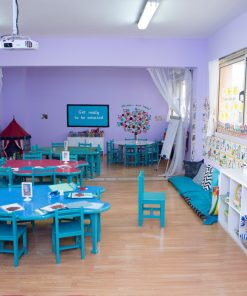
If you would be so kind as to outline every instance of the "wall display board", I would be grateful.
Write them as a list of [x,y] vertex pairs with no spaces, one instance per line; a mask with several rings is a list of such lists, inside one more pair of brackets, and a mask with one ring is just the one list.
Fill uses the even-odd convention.
[[167,159],[170,159],[170,157],[173,145],[175,141],[175,139],[177,132],[180,120],[179,118],[175,117],[171,117],[170,121],[169,119],[168,127],[166,133],[165,140],[164,140],[161,152],[161,156]]
[[67,107],[67,126],[70,127],[109,127],[109,105],[86,105],[72,104],[68,104]]

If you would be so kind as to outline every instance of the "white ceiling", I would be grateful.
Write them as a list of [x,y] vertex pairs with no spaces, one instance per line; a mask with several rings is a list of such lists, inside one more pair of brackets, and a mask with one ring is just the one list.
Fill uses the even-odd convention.
[[[99,37],[155,37],[204,38],[209,36],[217,30],[247,10],[247,0],[161,0],[160,6],[147,30],[141,31],[137,29],[136,22],[146,0],[18,0],[19,6],[19,29],[21,35],[64,36]],[[12,0],[0,0],[0,35],[8,34],[12,34]]]

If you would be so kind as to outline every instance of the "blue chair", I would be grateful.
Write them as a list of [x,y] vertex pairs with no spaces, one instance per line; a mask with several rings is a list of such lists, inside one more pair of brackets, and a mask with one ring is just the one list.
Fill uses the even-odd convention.
[[4,157],[1,157],[0,160],[0,166],[3,166],[5,164],[6,160]]
[[13,184],[13,172],[11,168],[12,167],[0,167],[0,177],[8,178],[8,186],[10,186],[10,188]]
[[[60,251],[72,249],[76,248],[80,248],[81,254],[81,259],[85,259],[84,240],[84,215],[83,208],[78,209],[66,209],[56,210],[55,213],[54,223],[52,225],[52,249],[54,253],[55,251],[56,257],[56,263],[59,264],[60,262]],[[73,242],[73,244],[61,246],[60,240],[64,238],[68,238],[69,237],[74,237],[75,239]]]
[[134,165],[132,166],[137,166],[139,162],[138,158],[139,158],[138,150],[137,145],[131,144],[125,144],[124,147],[124,165],[127,166]]
[[162,229],[165,225],[165,193],[163,192],[145,192],[144,189],[144,172],[140,170],[140,173],[138,177],[138,226],[142,226],[143,224],[143,219],[146,218],[152,218],[159,219],[160,221],[160,226]]
[[45,177],[50,177],[51,179],[51,183],[56,184],[56,167],[52,166],[51,167],[47,167],[43,168],[32,167],[32,183],[34,186],[35,182],[35,178],[38,177],[40,182],[41,181],[42,181],[41,179]]
[[[0,216],[0,253],[10,253],[14,254],[14,265],[16,268],[19,264],[19,259],[23,254],[27,254],[28,250],[27,249],[27,226],[25,225],[17,225],[16,217],[16,213],[14,212],[10,214],[8,213],[1,213]],[[13,249],[5,248],[5,243],[9,241],[13,243]],[[21,237],[23,242],[21,249],[19,246],[19,240]]]
[[23,155],[23,160],[42,160],[42,153],[40,152],[35,151],[31,151],[29,152],[25,152]]
[[78,146],[79,147],[92,147],[92,143],[80,143],[79,141]]
[[52,148],[59,147],[64,147],[64,142],[52,142],[51,144]]
[[114,147],[114,142],[112,139],[111,141],[107,142],[107,164],[120,163],[121,161],[121,153],[119,149]]

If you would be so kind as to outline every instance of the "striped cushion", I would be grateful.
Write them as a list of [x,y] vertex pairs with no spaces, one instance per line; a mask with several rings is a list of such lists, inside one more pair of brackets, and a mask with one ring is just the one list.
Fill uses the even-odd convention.
[[209,165],[207,165],[206,168],[204,177],[202,183],[202,188],[205,190],[209,190],[211,187],[212,175],[213,171],[213,167]]

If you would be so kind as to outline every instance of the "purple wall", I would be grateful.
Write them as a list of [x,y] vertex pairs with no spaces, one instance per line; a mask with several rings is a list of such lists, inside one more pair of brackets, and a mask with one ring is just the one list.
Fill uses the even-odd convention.
[[[106,140],[111,138],[116,139],[122,139],[133,135],[123,131],[122,127],[117,127],[117,115],[121,113],[123,101],[126,104],[139,104],[151,107],[150,114],[152,115],[151,128],[146,135],[150,139],[161,139],[166,125],[167,106],[154,85],[148,73],[145,69],[129,68],[95,67],[13,67],[4,69],[4,82],[3,94],[4,98],[3,102],[5,113],[3,120],[3,126],[7,125],[14,115],[19,123],[32,135],[32,143],[43,146],[48,145],[53,141],[59,141],[63,140],[67,137],[68,131],[73,130],[78,131],[86,128],[67,128],[66,123],[66,106],[68,103],[75,104],[110,104],[110,128],[104,128]],[[41,120],[41,113],[48,113],[48,120]],[[155,115],[162,115],[163,121],[155,121]]]
[[[47,144],[53,140],[63,139],[67,133],[65,108],[67,103],[110,103],[112,120],[121,110],[120,106],[125,103],[142,103],[148,105],[152,104],[152,115],[165,115],[166,111],[164,103],[144,68],[150,66],[175,67],[190,67],[195,69],[194,74],[193,99],[198,102],[198,110],[201,110],[202,101],[207,94],[207,67],[208,55],[207,40],[193,39],[96,39],[55,38],[45,39],[32,37],[40,42],[40,49],[36,51],[0,51],[0,66],[20,66],[22,67],[7,68],[4,72],[4,80],[5,84],[3,101],[4,117],[0,122],[0,126],[4,127],[15,113],[17,119],[33,136],[33,143]],[[149,134],[150,138],[160,138],[166,124],[152,121],[152,129]],[[198,158],[201,158],[201,119],[199,115],[197,119],[198,149]],[[125,137],[111,120],[111,132],[113,136]],[[49,120],[40,120],[41,113],[49,113]],[[85,69],[77,66],[91,66]],[[38,66],[25,69],[25,66]]]
[[229,54],[233,52],[247,47],[247,36],[246,32],[247,24],[247,11],[240,16],[219,30],[209,38],[209,60],[217,59]]

